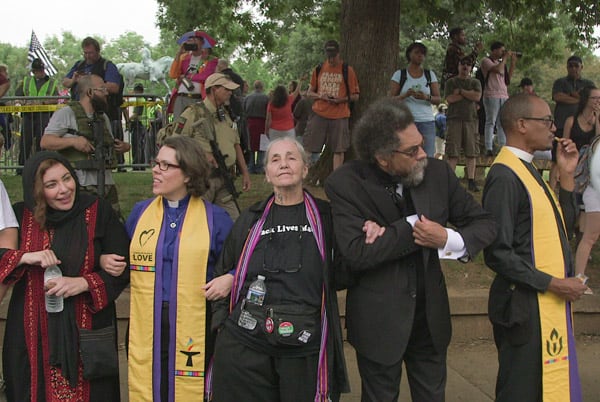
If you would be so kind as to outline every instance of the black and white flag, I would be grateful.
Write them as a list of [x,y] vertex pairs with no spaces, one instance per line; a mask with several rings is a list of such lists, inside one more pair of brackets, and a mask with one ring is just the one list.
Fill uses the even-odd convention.
[[28,55],[28,59],[31,63],[36,58],[40,58],[44,65],[46,73],[50,76],[55,76],[58,72],[55,66],[54,66],[45,50],[35,34],[32,30],[31,40]]

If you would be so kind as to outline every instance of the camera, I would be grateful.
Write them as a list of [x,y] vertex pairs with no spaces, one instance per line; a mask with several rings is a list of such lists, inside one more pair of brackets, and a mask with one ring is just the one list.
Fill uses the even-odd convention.
[[184,43],[183,48],[184,46],[184,50],[189,51],[194,51],[198,50],[198,44],[196,43]]
[[523,53],[518,51],[515,51],[514,53],[517,58],[518,58],[522,57]]
[[185,77],[181,79],[181,82],[185,87],[188,91],[192,91],[194,88],[194,83],[189,79]]

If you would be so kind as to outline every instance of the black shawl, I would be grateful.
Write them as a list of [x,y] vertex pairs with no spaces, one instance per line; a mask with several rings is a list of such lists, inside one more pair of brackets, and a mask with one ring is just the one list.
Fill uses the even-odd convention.
[[[48,207],[46,213],[46,228],[54,233],[51,242],[51,248],[61,262],[59,266],[64,276],[77,277],[84,262],[88,241],[88,234],[84,211],[98,199],[92,195],[80,192],[79,184],[74,170],[67,159],[55,152],[42,151],[35,154],[25,164],[22,177],[23,183],[23,194],[25,207],[33,212],[35,207],[35,201],[33,192],[36,173],[41,163],[46,160],[52,159],[57,161],[69,170],[76,184],[76,191],[74,204],[70,210],[64,211],[56,210]],[[67,297],[64,301],[64,310],[59,313],[48,313],[48,330],[50,354],[50,365],[60,366],[63,374],[72,387],[76,386],[78,379],[78,329],[76,325],[74,299]]]

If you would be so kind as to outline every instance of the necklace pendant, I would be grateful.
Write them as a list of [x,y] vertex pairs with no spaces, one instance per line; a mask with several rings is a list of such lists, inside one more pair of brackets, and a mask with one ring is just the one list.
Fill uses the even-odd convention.
[[169,224],[170,228],[175,229],[177,227],[177,223],[176,222],[172,222]]

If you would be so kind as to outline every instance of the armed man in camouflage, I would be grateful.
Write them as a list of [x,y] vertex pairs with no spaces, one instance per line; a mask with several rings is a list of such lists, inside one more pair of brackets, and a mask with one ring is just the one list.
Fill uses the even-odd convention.
[[[239,209],[236,202],[237,193],[231,180],[235,173],[236,162],[242,176],[242,191],[248,191],[251,187],[251,180],[240,143],[240,138],[235,124],[224,107],[235,89],[239,86],[222,73],[214,73],[205,81],[206,97],[203,101],[189,105],[182,113],[175,124],[173,134],[189,136],[196,139],[206,153],[207,159],[214,169],[210,179],[210,188],[202,198],[225,209],[234,221],[239,215]],[[221,154],[223,159],[219,160]]]

